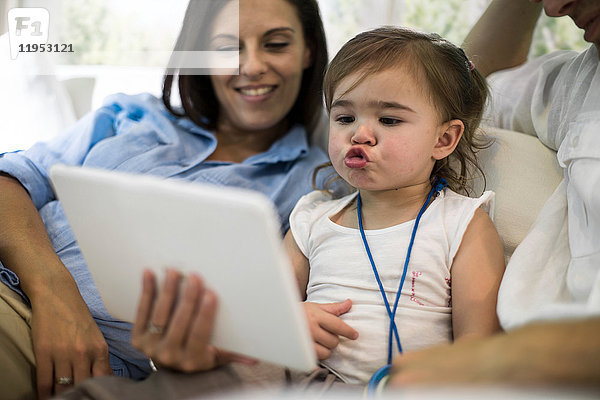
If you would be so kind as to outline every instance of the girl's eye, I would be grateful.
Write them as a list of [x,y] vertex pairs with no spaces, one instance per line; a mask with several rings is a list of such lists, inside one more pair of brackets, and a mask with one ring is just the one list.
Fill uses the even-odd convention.
[[350,123],[354,122],[354,117],[350,116],[339,116],[335,118],[335,121],[340,124],[350,124]]
[[400,119],[393,118],[387,117],[382,117],[381,119],[380,117],[380,122],[385,125],[391,126],[396,125],[402,122]]

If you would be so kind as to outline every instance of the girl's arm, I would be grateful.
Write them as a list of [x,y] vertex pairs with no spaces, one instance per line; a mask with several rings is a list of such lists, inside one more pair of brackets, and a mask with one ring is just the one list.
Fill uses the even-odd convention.
[[502,243],[491,219],[484,211],[478,208],[467,228],[458,251],[454,259],[451,270],[452,288],[452,315],[454,339],[455,341],[471,337],[479,337],[486,336],[501,330],[496,312],[497,295],[505,267]]
[[290,230],[289,229],[284,238],[284,247],[292,264],[302,300],[306,300],[306,292],[308,281],[310,268],[308,259],[304,255],[298,246]]
[[[303,303],[309,326],[315,345],[315,350],[319,360],[327,359],[331,354],[332,350],[339,344],[340,335],[352,340],[358,338],[358,332],[344,322],[339,316],[351,310],[352,302],[348,299],[342,302],[321,304],[308,302]],[[284,246],[292,263],[302,299],[306,301],[306,292],[309,276],[310,267],[308,259],[304,255],[298,246],[290,230],[285,235],[284,242]]]

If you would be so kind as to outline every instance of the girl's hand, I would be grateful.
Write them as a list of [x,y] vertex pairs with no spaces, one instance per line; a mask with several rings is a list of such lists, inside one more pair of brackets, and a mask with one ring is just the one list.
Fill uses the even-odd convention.
[[158,367],[164,367],[185,372],[194,372],[208,370],[232,361],[244,362],[249,364],[255,362],[247,358],[220,350],[209,344],[212,335],[217,307],[217,298],[215,293],[205,288],[202,280],[198,275],[192,274],[185,279],[185,286],[180,297],[180,284],[182,280],[182,273],[168,269],[164,283],[157,298],[157,286],[154,274],[150,271],[145,271],[143,278],[143,288],[132,333],[132,345],[151,358]]
[[358,332],[343,321],[339,316],[349,311],[352,306],[352,301],[348,299],[343,302],[322,304],[307,302],[303,303],[309,326],[315,345],[315,349],[319,360],[324,360],[330,357],[332,350],[339,344],[340,336],[353,340],[358,339]]

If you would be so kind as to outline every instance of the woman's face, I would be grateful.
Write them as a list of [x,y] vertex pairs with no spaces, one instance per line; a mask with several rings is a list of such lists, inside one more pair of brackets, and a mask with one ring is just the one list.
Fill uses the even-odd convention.
[[261,130],[271,128],[282,122],[293,106],[300,90],[303,71],[310,65],[310,52],[305,42],[302,26],[294,6],[284,0],[239,0],[239,37],[236,26],[232,24],[231,12],[236,8],[236,2],[230,2],[215,20],[211,42],[211,50],[234,50],[239,48],[239,75],[212,75],[211,80],[215,93],[220,105],[218,127],[227,126],[231,129],[246,131]]

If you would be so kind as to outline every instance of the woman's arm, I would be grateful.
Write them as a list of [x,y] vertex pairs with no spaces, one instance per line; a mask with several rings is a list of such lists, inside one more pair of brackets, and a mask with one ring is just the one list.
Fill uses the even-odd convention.
[[502,243],[491,219],[483,210],[477,209],[464,234],[461,244],[452,264],[451,273],[452,285],[452,314],[454,341],[468,338],[486,336],[498,331],[500,327],[496,312],[497,298],[498,291],[505,267]]
[[79,292],[76,283],[55,252],[39,215],[27,192],[17,180],[5,174],[0,174],[0,259],[5,266],[15,272],[19,277],[21,287],[30,299],[32,308],[32,338],[37,367],[37,384],[39,398],[45,398],[69,387],[56,385],[53,389],[55,378],[59,376],[72,377],[75,383],[88,377],[111,374],[107,345]]
[[484,13],[473,27],[465,39],[463,45],[464,50],[482,75],[486,76],[496,71],[517,66],[526,61],[530,46],[533,32],[542,8],[540,4],[534,4],[526,0],[493,0]]

